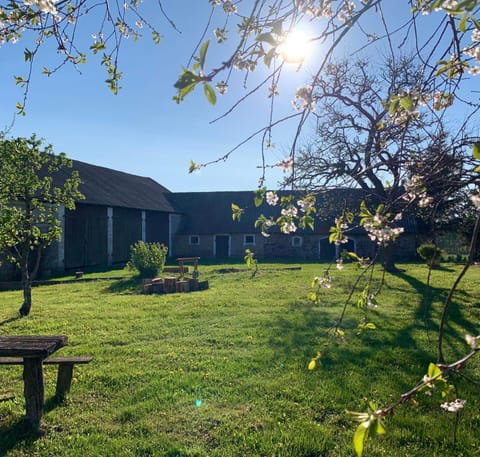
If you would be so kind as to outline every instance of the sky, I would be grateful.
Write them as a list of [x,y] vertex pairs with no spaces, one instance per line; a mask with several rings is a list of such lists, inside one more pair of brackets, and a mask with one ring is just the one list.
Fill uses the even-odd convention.
[[[160,45],[154,45],[148,35],[139,41],[128,40],[122,44],[120,66],[124,76],[120,84],[122,88],[115,97],[105,83],[106,76],[96,57],[89,55],[87,64],[80,67],[81,74],[68,65],[50,77],[41,74],[42,66],[53,67],[53,60],[57,58],[55,50],[44,50],[34,71],[26,106],[26,116],[14,116],[16,103],[22,100],[22,90],[13,82],[13,75],[26,75],[27,68],[23,61],[23,51],[28,43],[22,41],[2,48],[2,68],[0,78],[0,129],[12,127],[8,133],[12,136],[30,136],[33,132],[52,145],[57,153],[64,152],[71,158],[98,165],[152,178],[172,191],[181,192],[215,190],[252,190],[258,187],[260,156],[260,140],[255,140],[240,149],[226,162],[210,166],[192,174],[188,173],[190,160],[201,163],[217,159],[264,125],[268,119],[268,104],[265,96],[259,96],[238,109],[238,113],[212,125],[211,121],[226,111],[238,98],[247,92],[242,88],[219,99],[215,107],[210,105],[198,89],[181,104],[176,104],[172,99],[176,92],[173,86],[182,69],[187,63],[207,21],[210,10],[207,0],[175,0],[166,11],[181,33],[174,30],[161,18],[156,22],[163,36]],[[289,144],[288,138],[282,134],[272,158],[275,163],[284,157]],[[268,184],[273,188],[282,177],[281,172],[273,170]],[[90,37],[98,28],[92,18],[90,31],[84,32],[88,45],[94,40]],[[153,14],[160,16],[156,7]]]
[[[145,0],[146,16],[155,18],[154,23],[162,35],[161,43],[156,47],[147,36],[139,41],[123,41],[120,58],[120,68],[124,75],[118,96],[113,95],[105,83],[106,76],[97,56],[88,55],[88,63],[76,70],[68,65],[49,77],[41,74],[43,66],[52,68],[59,59],[54,49],[43,49],[34,68],[26,108],[27,116],[15,116],[15,104],[22,99],[22,90],[13,82],[13,75],[25,75],[28,69],[23,60],[23,52],[28,43],[22,40],[15,44],[8,44],[0,48],[2,67],[0,71],[0,129],[9,129],[10,136],[30,136],[33,132],[52,145],[57,153],[64,152],[71,158],[93,164],[152,178],[173,192],[256,190],[261,174],[261,138],[257,137],[242,146],[225,161],[206,167],[192,174],[188,173],[190,159],[200,164],[218,159],[268,122],[269,104],[266,89],[250,97],[232,113],[217,122],[212,122],[248,93],[237,75],[237,85],[218,100],[215,106],[209,105],[199,88],[178,105],[171,98],[176,94],[173,85],[182,69],[186,65],[206,25],[211,9],[207,0],[186,0],[164,1],[165,10],[177,29],[171,27],[151,0]],[[278,103],[279,115],[293,114],[291,95],[295,88],[304,85],[315,55],[310,55],[300,72],[293,64],[285,72]],[[276,163],[288,155],[296,124],[281,124],[274,133],[275,147],[268,150],[266,159],[270,163]],[[80,42],[86,50],[93,41],[92,35],[98,31],[99,18],[93,13],[77,32]],[[266,187],[277,188],[283,172],[278,168],[268,169]],[[212,44],[207,58],[221,55]],[[259,71],[254,78],[260,79],[266,75]],[[321,46],[317,46],[314,52],[322,52]]]

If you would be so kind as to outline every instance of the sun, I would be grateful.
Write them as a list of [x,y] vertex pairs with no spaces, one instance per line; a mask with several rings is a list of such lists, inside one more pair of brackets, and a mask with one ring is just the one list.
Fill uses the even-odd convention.
[[281,44],[278,49],[281,56],[284,61],[288,63],[292,63],[299,64],[303,62],[307,56],[309,49],[310,41],[306,33],[300,30],[293,30],[287,34],[284,40]]

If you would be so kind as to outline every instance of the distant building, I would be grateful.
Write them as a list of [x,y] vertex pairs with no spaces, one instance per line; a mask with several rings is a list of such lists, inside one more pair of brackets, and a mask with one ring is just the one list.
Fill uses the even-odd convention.
[[[255,222],[260,215],[277,217],[281,214],[278,206],[272,207],[265,202],[259,207],[254,206],[254,196],[253,191],[227,192],[170,193],[166,196],[178,213],[173,217],[175,230],[172,234],[174,256],[195,256],[222,259],[243,257],[247,248],[254,252],[257,258],[286,259],[332,260],[343,248],[354,252],[363,257],[371,257],[375,254],[376,246],[368,237],[366,231],[359,227],[348,232],[349,243],[337,247],[329,242],[330,228],[343,208],[358,209],[361,201],[367,197],[361,189],[336,189],[317,195],[317,217],[315,221],[314,230],[298,228],[295,232],[288,234],[281,233],[278,227],[272,227],[268,237],[262,235],[260,227],[255,228]],[[396,240],[399,247],[396,258],[405,260],[416,258],[416,225],[414,216],[407,216],[400,224],[404,229],[404,233]],[[239,220],[232,220],[232,202],[245,210]],[[279,192],[280,195],[289,195],[289,192]]]
[[[253,191],[224,192],[173,193],[150,178],[142,177],[73,160],[73,169],[78,171],[82,183],[79,188],[86,198],[76,204],[76,209],[72,212],[61,207],[59,216],[62,221],[62,239],[48,248],[42,258],[40,276],[47,276],[67,270],[116,265],[122,265],[128,261],[130,254],[130,246],[139,240],[147,242],[160,242],[169,247],[169,257],[192,257],[226,259],[243,257],[247,248],[254,252],[257,258],[330,260],[339,254],[339,248],[329,243],[329,230],[341,210],[346,207],[357,209],[365,194],[359,189],[342,189],[328,191],[317,196],[317,217],[314,230],[300,229],[290,234],[283,234],[276,226],[269,231],[270,237],[263,236],[260,227],[255,228],[255,222],[260,215],[278,217],[280,209],[263,203],[259,208],[254,205]],[[405,260],[416,258],[416,227],[415,218],[411,216],[400,222],[406,231],[396,240],[399,246],[397,258]],[[373,257],[376,247],[361,227],[349,232],[349,242],[339,247],[354,252],[363,257]],[[5,264],[0,270],[0,280],[14,279],[16,271]],[[245,210],[239,221],[232,218],[232,202]],[[66,169],[64,178],[59,174],[57,186],[72,170]]]

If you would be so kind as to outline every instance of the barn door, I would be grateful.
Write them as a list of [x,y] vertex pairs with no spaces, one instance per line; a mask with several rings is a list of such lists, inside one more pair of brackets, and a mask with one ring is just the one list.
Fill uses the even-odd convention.
[[230,236],[228,235],[216,235],[215,238],[215,242],[214,246],[215,252],[215,257],[219,259],[224,259],[229,257],[230,255]]

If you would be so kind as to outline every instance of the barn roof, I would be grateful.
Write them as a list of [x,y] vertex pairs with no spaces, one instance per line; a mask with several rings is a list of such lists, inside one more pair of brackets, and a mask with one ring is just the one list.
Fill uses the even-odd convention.
[[[191,234],[253,233],[262,231],[260,227],[255,228],[254,223],[261,214],[267,217],[273,216],[275,218],[280,215],[280,206],[272,207],[265,202],[259,207],[254,206],[254,193],[250,191],[228,191],[226,192],[205,192],[171,193],[167,196],[173,206],[180,212],[184,214],[183,223],[179,229],[182,234]],[[363,199],[367,199],[366,193],[360,189],[334,189],[316,195],[317,216],[315,222],[315,233],[328,233],[336,217],[340,215],[343,209],[348,210],[358,211],[360,203]],[[414,217],[408,216],[398,225],[404,226],[406,232],[414,232],[416,228]],[[245,210],[239,220],[232,220],[232,203]],[[277,195],[292,195],[292,192],[284,191],[278,191]],[[303,230],[298,229],[296,233],[311,233],[310,229]],[[295,193],[300,199],[305,193]]]
[[[131,174],[74,160],[73,161],[73,170],[77,171],[82,182],[78,188],[86,198],[81,203],[130,208],[167,212],[175,212],[174,208],[166,197],[170,191],[152,179]],[[72,169],[68,168],[64,170],[70,176]]]

